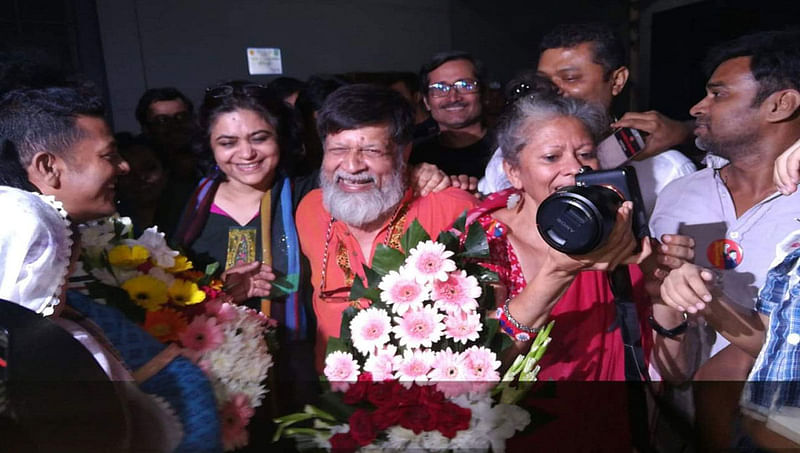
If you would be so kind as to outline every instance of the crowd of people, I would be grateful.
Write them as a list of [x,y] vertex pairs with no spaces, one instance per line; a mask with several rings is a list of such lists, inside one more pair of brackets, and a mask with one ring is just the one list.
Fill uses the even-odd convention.
[[[288,444],[271,445],[272,417],[301,409],[319,396],[327,340],[338,336],[344,309],[367,302],[350,300],[351,289],[381,245],[399,249],[401,236],[415,220],[434,237],[462,215],[485,231],[491,255],[477,263],[498,274],[495,295],[498,316],[512,338],[508,360],[530,348],[531,338],[553,320],[550,348],[540,362],[539,380],[549,384],[550,398],[534,391],[523,405],[550,413],[553,419],[508,441],[509,451],[527,451],[532,444],[548,451],[765,451],[800,447],[800,278],[800,216],[796,207],[800,168],[800,32],[772,31],[745,35],[708,50],[706,96],[689,110],[694,122],[675,121],[658,112],[616,112],[612,106],[630,79],[623,43],[606,24],[560,24],[542,38],[536,67],[519,73],[504,89],[505,105],[498,117],[487,106],[489,91],[481,62],[464,51],[435,54],[416,74],[396,73],[311,78],[305,82],[282,76],[267,85],[237,79],[208,87],[196,112],[190,99],[174,87],[148,89],[135,110],[141,133],[112,132],[104,118],[103,101],[86,85],[28,86],[21,80],[0,98],[0,206],[11,221],[0,222],[0,297],[53,319],[86,347],[111,381],[126,382],[124,400],[132,421],[117,445],[121,451],[220,451],[222,443],[212,389],[197,364],[173,353],[119,313],[72,288],[79,279],[80,225],[117,213],[131,217],[135,233],[155,225],[201,269],[216,262],[223,289],[235,303],[254,307],[278,322],[278,345],[270,386],[272,402],[261,406],[250,424],[250,449],[296,448]],[[536,212],[555,193],[576,185],[577,175],[618,166],[632,166],[641,196],[615,204],[607,237],[596,248],[575,255],[559,251],[540,227]],[[630,129],[643,136],[638,152],[606,167],[619,146],[616,131]],[[295,276],[297,287],[276,297],[274,284],[280,276]],[[638,388],[582,386],[586,383],[639,382]],[[22,435],[9,438],[25,449],[37,442]],[[161,366],[143,378],[137,371],[155,361]],[[649,235],[636,234],[639,221],[649,226]]]

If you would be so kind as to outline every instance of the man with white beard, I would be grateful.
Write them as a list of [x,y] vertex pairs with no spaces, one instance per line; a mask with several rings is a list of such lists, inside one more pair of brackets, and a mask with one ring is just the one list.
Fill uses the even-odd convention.
[[317,369],[322,372],[327,338],[339,336],[342,313],[349,305],[350,289],[357,274],[363,277],[363,265],[370,266],[375,249],[380,244],[399,249],[401,236],[414,220],[418,221],[433,238],[449,226],[462,212],[476,204],[475,198],[461,190],[452,188],[424,196],[417,196],[408,188],[406,164],[410,152],[414,124],[412,109],[403,97],[390,89],[358,84],[340,88],[328,97],[318,115],[317,123],[324,150],[320,179],[321,188],[310,192],[298,206],[296,220],[302,249],[310,263],[314,290],[313,304],[317,322],[317,332],[315,353]]

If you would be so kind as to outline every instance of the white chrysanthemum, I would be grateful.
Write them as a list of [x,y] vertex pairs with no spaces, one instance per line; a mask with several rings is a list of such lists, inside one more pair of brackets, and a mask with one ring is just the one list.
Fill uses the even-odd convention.
[[423,307],[423,302],[430,297],[430,292],[426,285],[418,282],[413,272],[408,270],[406,267],[402,267],[397,271],[391,271],[386,275],[382,279],[378,286],[381,291],[380,296],[382,301],[390,305],[393,312],[402,315],[409,309],[417,309]]
[[467,312],[471,312],[476,310],[478,306],[477,298],[481,295],[482,291],[477,279],[473,276],[468,276],[464,270],[448,273],[446,279],[433,282],[433,286],[431,298],[435,301],[434,306],[445,311],[461,310]]
[[398,340],[400,345],[409,348],[413,348],[424,347],[429,348],[442,337],[445,327],[443,320],[444,316],[431,306],[423,306],[421,309],[409,310],[401,317],[394,317],[395,326],[391,329]]
[[405,350],[395,373],[395,378],[402,382],[406,383],[415,382],[420,383],[428,381],[428,374],[431,368],[434,358],[434,352],[429,350],[410,350]]
[[482,330],[481,315],[475,312],[468,313],[459,310],[452,312],[448,312],[445,322],[445,336],[453,339],[457,342],[465,344],[470,341],[474,341],[478,340],[480,331]]
[[359,311],[349,324],[353,345],[357,350],[363,354],[370,354],[390,341],[389,334],[391,331],[391,320],[388,314],[383,310],[375,308],[368,308]]
[[397,351],[397,347],[393,345],[389,344],[372,355],[365,361],[364,368],[365,371],[371,373],[373,382],[389,380],[394,378],[393,374],[401,358],[396,355]]
[[447,273],[456,270],[455,262],[447,258],[453,255],[453,252],[447,250],[443,244],[429,240],[419,244],[414,248],[410,250],[409,255],[406,261],[406,266],[412,271],[419,282],[425,283],[437,280],[443,281],[447,280]]
[[156,226],[146,229],[138,239],[127,239],[123,241],[123,244],[131,246],[135,245],[139,245],[143,246],[149,250],[152,258],[155,262],[157,266],[164,268],[169,268],[175,265],[175,258],[179,253],[168,246],[164,238],[164,233],[159,233]]

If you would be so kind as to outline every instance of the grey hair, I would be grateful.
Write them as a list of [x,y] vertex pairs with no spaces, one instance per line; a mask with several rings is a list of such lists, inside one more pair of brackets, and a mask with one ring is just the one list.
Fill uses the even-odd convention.
[[506,110],[497,129],[497,141],[502,150],[502,157],[513,166],[519,166],[519,153],[527,144],[528,136],[525,132],[531,128],[536,128],[547,121],[560,117],[570,117],[578,119],[587,128],[596,144],[609,127],[610,119],[607,113],[600,106],[576,99],[556,96],[527,96],[518,100]]

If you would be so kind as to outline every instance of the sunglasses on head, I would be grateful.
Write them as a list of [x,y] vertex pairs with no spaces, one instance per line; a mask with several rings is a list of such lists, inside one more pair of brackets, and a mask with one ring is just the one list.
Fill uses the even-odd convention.
[[259,84],[249,84],[237,85],[224,84],[211,87],[206,89],[206,96],[213,98],[222,98],[233,95],[236,91],[247,96],[254,97],[264,96],[267,92],[267,87]]

